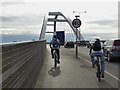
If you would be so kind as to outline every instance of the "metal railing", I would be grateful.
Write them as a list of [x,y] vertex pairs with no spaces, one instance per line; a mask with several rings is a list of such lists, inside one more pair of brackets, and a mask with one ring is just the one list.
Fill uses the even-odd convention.
[[2,54],[2,61],[1,59],[0,62],[2,66],[0,69],[1,71],[2,69],[2,73],[0,73],[0,77],[2,78],[2,81],[0,81],[0,86],[3,88],[33,88],[35,85],[40,72],[40,70],[42,66],[43,62],[45,58],[46,44],[44,40],[43,41],[39,41],[29,42],[20,43],[12,44],[2,45],[2,53],[1,52],[0,54]]

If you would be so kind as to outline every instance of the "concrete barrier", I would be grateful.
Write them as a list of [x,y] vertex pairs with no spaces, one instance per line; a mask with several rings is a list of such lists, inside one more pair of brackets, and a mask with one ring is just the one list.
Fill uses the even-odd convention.
[[2,45],[2,60],[0,60],[2,63],[2,68],[0,68],[2,70],[2,74],[1,72],[0,77],[2,77],[2,81],[0,81],[0,86],[2,86],[2,88],[34,88],[35,85],[40,72],[40,70],[42,66],[43,62],[45,58],[46,49],[46,45],[45,41],[35,41],[33,42],[28,42],[12,44]]

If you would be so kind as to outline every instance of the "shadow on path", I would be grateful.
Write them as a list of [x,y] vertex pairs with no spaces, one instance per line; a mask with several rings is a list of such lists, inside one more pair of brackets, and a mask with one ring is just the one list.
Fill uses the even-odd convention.
[[48,71],[49,75],[50,75],[54,77],[59,76],[61,73],[60,67],[55,67],[57,68],[53,67]]
[[[105,80],[103,78],[99,84],[99,82],[97,83],[100,89],[101,88],[112,88],[110,89],[114,88]],[[116,88],[117,88],[117,87],[116,86]]]

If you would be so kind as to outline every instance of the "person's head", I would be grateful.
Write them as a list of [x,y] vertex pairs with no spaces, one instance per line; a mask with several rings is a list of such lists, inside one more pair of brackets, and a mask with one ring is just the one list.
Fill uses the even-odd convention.
[[55,35],[53,35],[53,39],[57,39],[57,36]]

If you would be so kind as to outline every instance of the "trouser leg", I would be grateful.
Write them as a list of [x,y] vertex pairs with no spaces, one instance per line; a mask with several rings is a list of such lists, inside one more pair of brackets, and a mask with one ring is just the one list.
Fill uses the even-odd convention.
[[93,54],[90,55],[92,64],[95,64],[95,62]]
[[58,55],[58,59],[60,59],[59,49],[56,50]]
[[53,58],[53,49],[51,49],[51,54]]

